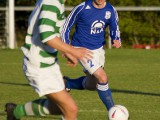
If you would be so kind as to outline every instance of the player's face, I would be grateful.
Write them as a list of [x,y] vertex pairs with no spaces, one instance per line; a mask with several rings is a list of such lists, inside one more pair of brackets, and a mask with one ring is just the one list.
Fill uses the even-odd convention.
[[93,0],[94,3],[98,5],[104,5],[106,1],[107,0]]
[[93,0],[93,5],[97,8],[103,8],[106,4],[106,0]]

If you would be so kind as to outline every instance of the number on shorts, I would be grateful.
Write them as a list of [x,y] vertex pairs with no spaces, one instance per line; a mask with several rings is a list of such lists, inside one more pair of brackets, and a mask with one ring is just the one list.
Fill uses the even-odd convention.
[[90,64],[90,68],[94,66],[94,65],[91,60],[86,61]]

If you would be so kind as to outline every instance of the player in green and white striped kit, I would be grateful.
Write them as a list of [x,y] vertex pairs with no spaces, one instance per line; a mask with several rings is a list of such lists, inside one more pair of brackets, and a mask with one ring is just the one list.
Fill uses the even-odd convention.
[[23,54],[24,52],[23,68],[25,75],[29,82],[29,83],[40,96],[46,96],[46,98],[34,100],[21,105],[17,105],[13,103],[6,103],[7,120],[18,120],[24,116],[44,116],[50,114],[61,114],[63,115],[62,119],[67,120],[75,120],[77,116],[77,105],[69,94],[65,89],[65,87],[61,71],[60,70],[59,65],[57,61],[57,50],[62,51],[67,58],[71,60],[71,65],[76,65],[78,62],[78,60],[91,59],[91,55],[92,53],[88,50],[84,48],[75,48],[62,42],[60,38],[60,33],[61,27],[64,22],[64,0],[38,0],[35,8],[31,14],[29,20],[29,24],[24,46],[22,48]]

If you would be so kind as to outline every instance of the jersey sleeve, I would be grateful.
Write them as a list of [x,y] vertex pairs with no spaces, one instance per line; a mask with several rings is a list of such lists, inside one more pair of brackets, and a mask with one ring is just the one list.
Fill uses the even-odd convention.
[[63,24],[64,20],[64,12],[62,13],[63,12],[59,9],[63,9],[61,4],[56,1],[54,1],[58,3],[56,5],[48,4],[44,3],[41,8],[41,10],[38,21],[38,28],[40,36],[40,40],[44,43],[56,37],[60,37],[60,29]]
[[63,41],[64,42],[68,44],[70,44],[71,40],[70,42],[70,32],[72,28],[76,23],[76,22],[78,19],[80,15],[81,10],[82,12],[83,6],[81,3],[80,5],[79,5],[72,9],[72,10],[66,19],[64,24],[63,27],[61,34],[61,37]]
[[110,35],[112,43],[113,43],[113,40],[120,40],[120,32],[118,22],[119,20],[117,11],[113,8],[113,10],[111,16],[109,27],[110,31]]

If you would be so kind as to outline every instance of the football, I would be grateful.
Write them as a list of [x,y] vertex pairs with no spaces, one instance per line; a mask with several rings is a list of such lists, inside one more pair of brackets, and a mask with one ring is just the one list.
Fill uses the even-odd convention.
[[127,108],[121,105],[115,105],[111,108],[110,109],[108,112],[108,116],[109,120],[128,120],[129,116],[129,112],[128,112]]

